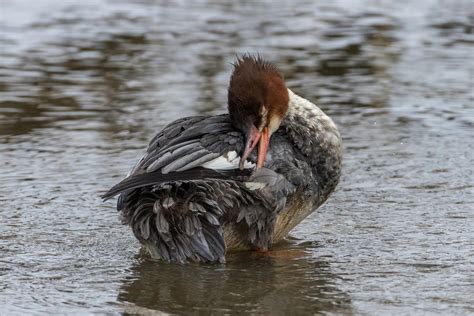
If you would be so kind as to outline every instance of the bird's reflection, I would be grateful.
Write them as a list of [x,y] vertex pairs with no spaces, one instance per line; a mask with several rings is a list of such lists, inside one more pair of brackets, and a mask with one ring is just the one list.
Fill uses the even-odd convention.
[[200,265],[196,264],[180,265],[159,263],[142,256],[131,269],[131,275],[124,280],[117,299],[134,307],[173,313],[196,311],[209,312],[258,313],[271,314],[276,312],[286,314],[302,312],[314,314],[330,312],[338,312],[351,313],[352,307],[350,297],[336,286],[337,277],[330,270],[329,262],[311,256],[312,246],[297,245],[294,243],[282,245],[266,255],[248,252],[229,254],[225,265]]

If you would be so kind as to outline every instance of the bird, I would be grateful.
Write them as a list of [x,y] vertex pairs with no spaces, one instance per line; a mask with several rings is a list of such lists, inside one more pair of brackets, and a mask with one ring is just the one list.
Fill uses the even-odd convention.
[[259,55],[245,54],[236,58],[228,87],[228,113],[208,116],[203,115],[180,118],[164,127],[149,143],[145,153],[126,177],[101,197],[106,200],[119,195],[117,206],[122,223],[130,226],[135,236],[154,258],[169,262],[185,263],[192,262],[225,263],[227,251],[246,250],[268,252],[273,244],[284,238],[293,228],[325,202],[335,190],[341,176],[342,154],[342,141],[339,131],[332,119],[313,103],[288,89],[282,74],[275,65]]

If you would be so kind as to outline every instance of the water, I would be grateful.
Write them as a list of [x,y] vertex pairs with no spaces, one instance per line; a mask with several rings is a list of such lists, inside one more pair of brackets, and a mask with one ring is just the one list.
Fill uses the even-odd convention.
[[[462,315],[474,313],[473,155],[474,149],[474,60],[473,9],[471,1],[303,1],[231,2],[224,5],[218,1],[53,1],[1,0],[0,7],[0,314],[149,314],[191,312],[199,313],[325,314]],[[126,173],[143,151],[148,141],[165,123],[185,115],[222,113],[225,109],[227,83],[235,53],[258,52],[278,65],[285,74],[289,88],[319,104],[338,124],[344,139],[344,175],[337,191],[323,208],[299,225],[288,240],[266,256],[250,253],[230,254],[226,265],[170,265],[154,262],[141,251],[130,230],[120,224],[112,202],[102,203],[99,196]]]

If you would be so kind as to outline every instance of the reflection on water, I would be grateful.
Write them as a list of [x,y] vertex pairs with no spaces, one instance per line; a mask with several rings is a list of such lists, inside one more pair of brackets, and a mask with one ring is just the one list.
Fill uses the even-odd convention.
[[[474,256],[472,251],[473,155],[474,97],[473,18],[471,1],[440,2],[435,0],[415,1],[263,1],[256,3],[244,1],[108,1],[2,0],[0,12],[0,256],[0,304],[7,313],[39,313],[182,312],[190,310],[206,312],[234,311],[269,314],[275,312],[366,314],[466,314],[472,311]],[[176,266],[155,263],[137,251],[139,246],[128,229],[120,225],[111,203],[102,203],[97,196],[126,173],[152,136],[166,123],[184,115],[211,114],[225,111],[227,83],[235,53],[258,52],[275,63],[282,69],[290,88],[319,104],[337,121],[345,142],[344,175],[338,191],[323,208],[296,228],[292,235],[306,243],[316,243],[318,247],[284,244],[270,257],[243,253],[232,255],[228,264]]]
[[146,259],[139,260],[132,268],[131,273],[120,290],[119,301],[129,302],[138,307],[172,313],[217,311],[221,313],[233,312],[237,314],[246,313],[271,314],[307,313],[316,314],[342,312],[351,314],[351,303],[348,295],[337,288],[336,283],[337,276],[331,273],[329,263],[322,258],[312,259],[306,249],[300,246],[285,245],[285,247],[277,249],[267,255],[242,253],[230,254],[226,265],[196,265],[192,264],[187,266],[162,264]]

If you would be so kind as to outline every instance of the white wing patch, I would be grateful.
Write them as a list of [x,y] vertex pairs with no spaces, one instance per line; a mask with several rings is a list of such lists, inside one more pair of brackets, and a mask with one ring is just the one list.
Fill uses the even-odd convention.
[[247,187],[246,188],[252,191],[259,190],[260,190],[267,186],[266,185],[265,183],[255,182],[246,182],[243,184]]
[[[227,170],[238,169],[239,167],[240,156],[238,156],[236,151],[230,151],[225,154],[207,162],[201,165],[202,167],[210,169],[219,170]],[[249,161],[245,161],[244,166],[245,169],[251,169],[255,168],[255,164]]]

